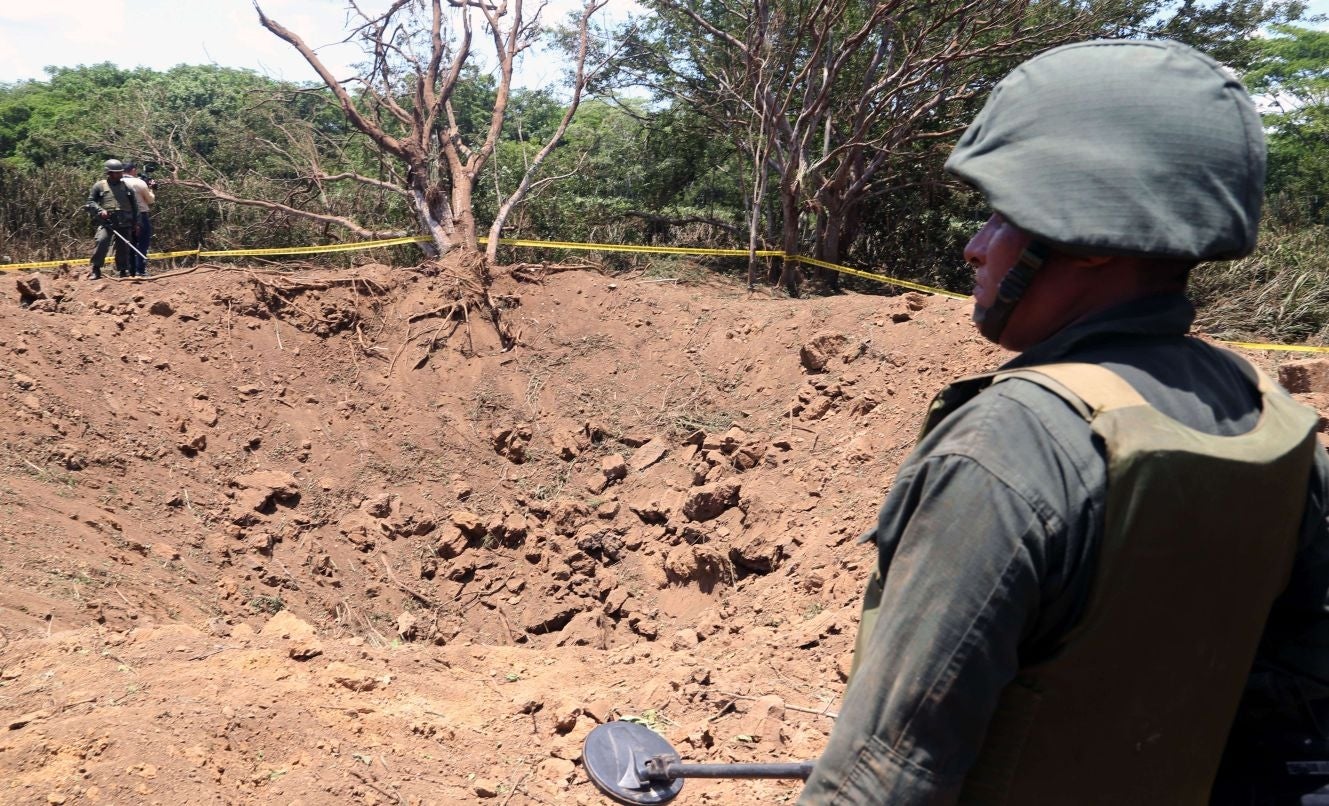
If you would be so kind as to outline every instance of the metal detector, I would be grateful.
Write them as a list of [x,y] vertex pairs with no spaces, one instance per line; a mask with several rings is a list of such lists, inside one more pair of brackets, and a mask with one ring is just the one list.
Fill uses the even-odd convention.
[[145,254],[137,249],[133,244],[118,231],[116,229],[108,227],[112,233],[114,235],[122,241],[136,254],[146,262],[147,258]]
[[683,762],[667,741],[648,727],[631,721],[616,721],[599,725],[588,734],[583,747],[583,762],[591,782],[602,792],[616,802],[629,805],[666,803],[678,795],[686,778],[783,779],[808,779],[815,762],[771,763],[690,764]]

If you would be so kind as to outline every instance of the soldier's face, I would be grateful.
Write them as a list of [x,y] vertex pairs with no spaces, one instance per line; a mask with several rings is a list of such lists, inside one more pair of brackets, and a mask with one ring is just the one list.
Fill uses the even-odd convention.
[[108,180],[113,183],[121,181],[124,172],[118,171],[108,171],[107,176]]
[[967,245],[964,251],[964,259],[975,271],[974,299],[977,307],[988,308],[995,302],[1000,284],[1032,239],[1031,235],[1019,229],[1004,219],[1000,214],[994,213]]

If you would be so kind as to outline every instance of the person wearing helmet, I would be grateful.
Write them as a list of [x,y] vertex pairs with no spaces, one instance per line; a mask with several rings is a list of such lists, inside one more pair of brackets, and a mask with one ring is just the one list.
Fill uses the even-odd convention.
[[905,461],[870,532],[879,560],[868,583],[851,675],[837,722],[798,802],[805,804],[917,803],[1120,804],[1281,803],[1329,783],[1329,778],[1289,775],[1328,760],[1329,670],[1329,459],[1316,442],[1317,418],[1242,358],[1187,334],[1195,314],[1183,291],[1198,262],[1241,257],[1255,249],[1266,156],[1259,116],[1240,83],[1214,60],[1175,42],[1099,40],[1055,48],[1022,64],[999,83],[946,162],[947,170],[983,194],[993,212],[963,253],[975,273],[975,324],[985,337],[1019,354],[995,372],[956,381],[936,396],[913,454]]
[[132,251],[129,246],[137,232],[138,207],[133,190],[122,179],[125,165],[119,160],[111,158],[103,163],[107,176],[93,184],[84,208],[97,226],[95,237],[95,246],[91,261],[90,279],[100,279],[105,258],[114,241],[115,267],[122,278],[133,273]]

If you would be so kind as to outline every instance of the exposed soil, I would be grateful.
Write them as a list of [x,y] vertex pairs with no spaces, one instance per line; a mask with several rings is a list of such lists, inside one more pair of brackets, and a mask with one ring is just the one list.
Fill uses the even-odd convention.
[[[783,300],[728,284],[688,285],[579,271],[500,277],[492,294],[520,344],[504,352],[491,322],[459,319],[458,286],[446,266],[411,272],[373,265],[345,271],[204,270],[136,283],[44,275],[5,279],[0,307],[0,706],[0,802],[28,804],[341,803],[605,803],[579,763],[584,735],[598,723],[627,716],[651,724],[691,762],[804,760],[818,755],[839,705],[871,550],[857,545],[913,440],[928,398],[949,379],[997,365],[1004,355],[973,334],[966,303],[920,295]],[[689,780],[677,804],[791,802],[795,783]]]

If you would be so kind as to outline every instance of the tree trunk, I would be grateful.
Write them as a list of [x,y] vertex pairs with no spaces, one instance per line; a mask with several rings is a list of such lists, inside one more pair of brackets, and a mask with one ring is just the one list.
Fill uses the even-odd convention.
[[782,249],[786,257],[780,261],[781,268],[778,280],[779,284],[785,288],[792,297],[798,294],[799,276],[798,260],[794,259],[800,253],[799,242],[800,219],[798,202],[794,192],[787,192],[782,185],[781,202],[783,222]]
[[455,246],[452,214],[446,194],[438,187],[430,187],[426,178],[428,174],[421,168],[412,167],[409,174],[410,196],[413,208],[421,229],[431,237],[433,250],[426,248],[426,252],[432,252],[430,257],[438,257],[447,253]]
[[[843,214],[838,210],[823,208],[819,215],[819,235],[815,250],[815,257],[826,262],[838,264],[840,260]],[[839,290],[839,273],[833,270],[818,266],[816,273],[818,280],[833,290]]]
[[473,184],[464,174],[461,182],[454,183],[452,194],[456,238],[460,247],[467,251],[479,252],[477,233],[477,228],[472,207],[473,189]]

